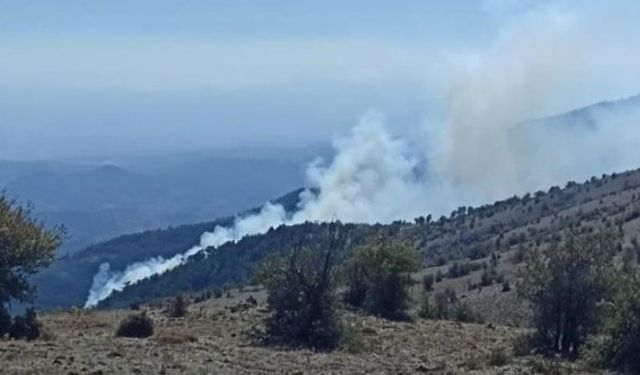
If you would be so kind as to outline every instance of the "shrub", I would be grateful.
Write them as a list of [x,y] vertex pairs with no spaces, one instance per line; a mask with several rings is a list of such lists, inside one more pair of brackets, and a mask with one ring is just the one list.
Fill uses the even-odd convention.
[[522,357],[531,354],[533,349],[532,342],[532,338],[530,334],[522,334],[515,337],[511,342],[512,350],[513,355],[517,357]]
[[16,340],[21,339],[25,339],[29,341],[37,339],[40,335],[41,325],[37,318],[35,310],[36,309],[30,308],[26,310],[26,311],[24,316],[18,316],[14,317],[13,322],[10,328],[9,333],[9,337]]
[[167,315],[172,318],[178,318],[186,316],[188,303],[182,295],[178,295],[172,300],[169,307],[167,311]]
[[469,274],[482,268],[484,266],[480,263],[465,262],[461,263],[456,262],[450,266],[447,272],[447,278],[457,278],[465,276]]
[[497,282],[498,276],[499,278],[498,273],[495,267],[491,267],[489,268],[484,270],[481,275],[480,285],[484,287],[489,286]]
[[345,294],[346,301],[357,307],[361,307],[369,313],[388,319],[405,319],[409,301],[409,287],[414,284],[411,274],[419,269],[420,263],[419,253],[412,247],[402,243],[380,240],[373,244],[357,247],[345,262],[341,271],[346,275],[345,280],[346,287]]
[[16,300],[20,302],[29,302],[33,300],[35,290],[29,283],[30,277],[40,269],[48,265],[53,259],[57,249],[65,235],[64,228],[56,228],[52,230],[46,229],[41,223],[30,217],[30,209],[17,206],[15,202],[7,199],[0,190],[0,332],[7,330],[7,312],[4,306],[12,300]]
[[507,280],[506,280],[502,282],[502,292],[509,292],[511,289],[511,285],[509,281]]
[[219,288],[215,288],[214,290],[213,288],[213,298],[217,299],[222,297],[223,293],[223,290]]
[[444,276],[442,272],[443,271],[438,270],[436,273],[435,278],[435,282],[441,282],[443,280]]
[[425,319],[449,319],[451,312],[457,301],[457,297],[455,293],[452,289],[448,288],[446,290],[436,293],[433,297],[425,296],[421,308],[419,312],[419,316]]
[[612,234],[604,233],[596,235],[590,234],[579,237],[569,231],[563,244],[555,242],[543,251],[532,251],[521,272],[517,288],[519,295],[531,303],[534,313],[534,325],[536,329],[536,345],[543,353],[559,353],[566,357],[576,357],[585,337],[596,330],[598,323],[598,303],[608,294],[610,274],[616,243]]
[[129,307],[130,307],[130,310],[137,311],[141,310],[140,309],[140,304],[138,303],[131,303]]
[[616,284],[616,290],[611,302],[607,304],[604,313],[602,334],[591,338],[586,353],[583,357],[589,362],[597,365],[611,367],[623,373],[630,373],[635,374],[640,373],[640,359],[637,355],[640,351],[640,272],[635,266],[633,270],[628,270],[617,277]]
[[471,323],[482,323],[484,320],[481,315],[471,308],[469,304],[465,302],[459,302],[454,305],[451,315],[450,319],[460,322]]
[[6,334],[9,332],[12,322],[11,316],[10,315],[2,304],[0,304],[0,338],[1,338]]
[[360,332],[357,332],[355,328],[349,325],[345,325],[343,335],[340,342],[340,346],[345,350],[350,353],[357,354],[366,351],[368,348],[367,342]]
[[267,308],[271,314],[265,319],[266,330],[264,339],[266,343],[294,346],[302,345],[319,349],[333,349],[338,345],[343,333],[342,323],[338,315],[334,269],[336,250],[333,244],[325,251],[313,251],[306,249],[296,249],[287,255],[269,257],[263,261],[255,277],[256,280],[264,285],[268,293]]
[[435,282],[435,278],[433,274],[425,274],[422,280],[422,284],[424,291],[431,291],[433,290],[433,286]]
[[462,322],[483,322],[482,317],[470,307],[467,303],[459,301],[454,291],[449,288],[432,296],[428,295],[424,298],[418,313],[420,318],[427,319],[456,320]]
[[499,347],[490,352],[488,360],[489,365],[492,366],[498,367],[506,365],[509,361],[509,358],[504,349],[504,348]]
[[115,335],[121,337],[144,338],[152,336],[154,331],[154,325],[152,319],[147,316],[145,312],[129,316],[122,320]]

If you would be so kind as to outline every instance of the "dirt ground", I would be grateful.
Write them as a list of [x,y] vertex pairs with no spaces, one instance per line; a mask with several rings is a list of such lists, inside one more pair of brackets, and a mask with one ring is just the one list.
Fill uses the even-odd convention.
[[330,353],[266,347],[256,343],[249,333],[266,314],[261,306],[245,307],[241,302],[247,295],[243,294],[234,298],[224,298],[191,305],[187,317],[177,319],[167,318],[159,308],[146,308],[155,323],[155,334],[148,339],[118,338],[114,334],[121,319],[135,312],[129,311],[73,311],[48,314],[40,317],[46,330],[42,338],[32,342],[1,340],[0,345],[0,373],[13,374],[285,374],[481,374],[589,373],[565,363],[557,364],[534,357],[515,358],[511,352],[513,339],[525,331],[520,329],[489,324],[464,324],[446,321],[428,321],[417,319],[411,322],[391,322],[375,318],[349,315],[347,319],[355,338],[349,345]]

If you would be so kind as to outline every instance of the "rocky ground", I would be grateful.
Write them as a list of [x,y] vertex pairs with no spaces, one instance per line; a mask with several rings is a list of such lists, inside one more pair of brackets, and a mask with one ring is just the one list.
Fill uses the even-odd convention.
[[490,324],[464,324],[446,321],[428,321],[417,319],[411,322],[391,322],[369,317],[349,315],[348,322],[354,337],[342,348],[330,353],[315,352],[308,350],[264,347],[253,340],[250,333],[265,314],[262,303],[252,306],[243,302],[249,293],[238,293],[235,297],[215,299],[191,305],[185,318],[167,318],[160,307],[144,307],[155,322],[155,334],[148,339],[118,338],[114,334],[121,319],[135,312],[123,310],[113,311],[73,311],[48,314],[41,317],[45,331],[42,339],[31,342],[0,340],[0,373],[15,374],[122,374],[130,373],[151,374],[417,374],[533,374],[590,373],[572,364],[551,362],[534,356],[517,357],[512,354],[513,341],[526,330]]

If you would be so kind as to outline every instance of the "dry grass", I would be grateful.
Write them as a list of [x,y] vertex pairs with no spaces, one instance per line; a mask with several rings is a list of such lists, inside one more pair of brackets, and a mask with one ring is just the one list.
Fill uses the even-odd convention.
[[[114,333],[120,320],[131,311],[89,312],[74,311],[41,316],[50,338],[33,342],[0,341],[0,361],[3,367],[0,372],[14,374],[80,374],[87,373],[120,374],[131,373],[154,374],[295,374],[409,374],[418,373],[441,374],[533,374],[541,371],[559,371],[571,367],[565,364],[550,364],[532,357],[510,358],[513,341],[526,331],[516,328],[438,321],[391,322],[369,317],[348,315],[347,322],[350,327],[350,341],[341,349],[330,353],[263,347],[252,341],[247,333],[265,316],[262,307],[246,309],[233,309],[246,295],[222,303],[217,299],[192,306],[193,313],[182,319],[167,318],[160,308],[146,312],[155,322],[156,334],[148,339],[116,338]],[[505,363],[496,353],[502,353],[509,357]]]

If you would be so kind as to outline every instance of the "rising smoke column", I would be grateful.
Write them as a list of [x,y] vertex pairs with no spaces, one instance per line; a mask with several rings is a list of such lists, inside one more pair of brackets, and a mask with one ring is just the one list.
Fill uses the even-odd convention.
[[93,283],[84,307],[89,308],[95,306],[114,292],[122,290],[126,286],[155,275],[160,275],[184,263],[191,257],[210,247],[216,248],[227,242],[234,242],[248,235],[264,233],[271,227],[279,225],[285,221],[286,214],[283,207],[267,202],[258,214],[236,219],[232,227],[216,227],[213,232],[206,232],[201,235],[200,243],[182,254],[178,254],[168,259],[160,257],[153,257],[145,261],[138,262],[128,265],[124,271],[111,271],[109,263],[104,263],[100,265],[98,273],[94,276]]
[[336,140],[334,158],[327,166],[320,161],[311,164],[307,172],[308,190],[301,194],[297,213],[286,213],[282,206],[267,203],[259,214],[236,218],[233,227],[218,227],[212,232],[203,234],[199,245],[169,259],[155,258],[132,264],[122,271],[111,272],[108,264],[102,264],[95,278],[85,307],[91,307],[127,285],[174,268],[206,248],[215,248],[229,241],[237,241],[246,235],[263,233],[279,224],[297,224],[305,221],[388,222],[399,219],[410,219],[419,215],[444,213],[457,206],[489,202],[493,200],[607,172],[640,166],[640,127],[640,103],[622,112],[602,110],[593,114],[595,128],[530,126],[522,122],[545,113],[546,106],[563,91],[567,82],[588,81],[588,76],[577,77],[585,60],[585,35],[590,35],[588,30],[563,17],[545,15],[531,18],[509,30],[471,65],[456,69],[446,84],[445,116],[436,132],[438,137],[429,143],[434,149],[416,153],[403,141],[390,135],[385,129],[380,115],[366,115],[348,137]]
[[182,254],[178,254],[168,259],[156,257],[129,265],[124,271],[111,271],[108,263],[102,264],[93,281],[85,307],[93,307],[112,293],[146,278],[166,272],[184,263],[191,257],[207,248],[216,248],[227,242],[235,242],[248,235],[264,233],[272,227],[302,223],[306,221],[327,221],[336,220],[365,223],[386,222],[424,214],[426,207],[426,188],[417,171],[420,160],[412,157],[405,143],[391,136],[384,127],[382,116],[375,114],[368,114],[356,125],[348,137],[337,139],[334,144],[336,154],[330,165],[324,166],[321,160],[314,161],[307,170],[308,189],[301,194],[297,212],[288,215],[282,206],[267,202],[258,214],[236,218],[232,227],[217,227],[211,232],[202,233],[200,244]]
[[[517,142],[513,135],[520,123],[541,115],[553,99],[553,93],[562,89],[564,84],[574,78],[575,67],[584,55],[581,40],[575,37],[575,26],[569,19],[552,14],[537,14],[524,19],[522,23],[513,26],[501,34],[490,48],[476,56],[473,63],[460,67],[447,88],[448,98],[441,143],[442,150],[441,158],[435,166],[441,174],[440,178],[454,186],[471,187],[471,194],[459,193],[477,201],[490,201],[523,191],[531,186],[528,177],[536,170],[531,170],[529,147]],[[548,181],[536,181],[540,186]]]

